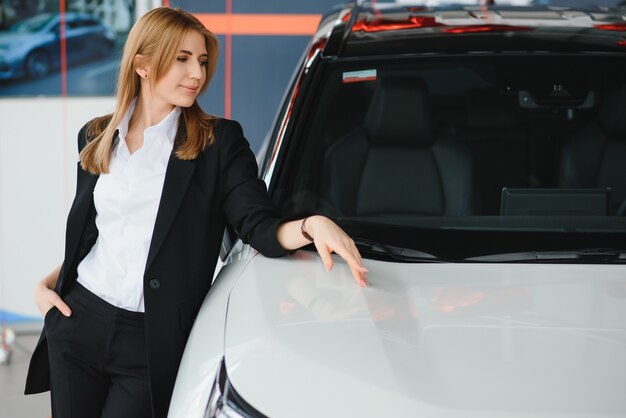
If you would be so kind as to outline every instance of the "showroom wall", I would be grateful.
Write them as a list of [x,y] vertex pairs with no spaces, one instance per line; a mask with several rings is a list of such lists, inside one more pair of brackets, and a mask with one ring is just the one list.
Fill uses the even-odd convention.
[[75,186],[77,154],[76,149],[76,134],[82,125],[95,114],[110,112],[115,101],[110,97],[88,98],[22,98],[0,99],[0,319],[13,321],[22,317],[37,316],[37,310],[32,298],[32,291],[35,283],[62,261],[65,221],[73,196]]

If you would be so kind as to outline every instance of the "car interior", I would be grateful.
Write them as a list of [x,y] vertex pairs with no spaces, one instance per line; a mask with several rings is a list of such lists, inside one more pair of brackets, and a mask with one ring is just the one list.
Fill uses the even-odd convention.
[[[490,56],[397,61],[331,63],[327,65],[317,87],[321,93],[304,105],[306,118],[300,120],[292,176],[279,180],[279,204],[290,213],[324,213],[333,217],[404,218],[431,216],[623,216],[626,212],[626,70],[616,58],[578,55],[494,55]],[[346,81],[345,73],[375,70],[375,77]]]

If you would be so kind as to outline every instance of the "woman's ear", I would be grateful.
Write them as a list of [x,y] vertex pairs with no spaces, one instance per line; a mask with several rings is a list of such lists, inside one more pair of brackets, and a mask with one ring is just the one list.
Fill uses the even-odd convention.
[[147,60],[144,56],[140,54],[136,54],[134,58],[134,64],[135,70],[140,77],[146,79],[149,77],[149,66],[147,62]]

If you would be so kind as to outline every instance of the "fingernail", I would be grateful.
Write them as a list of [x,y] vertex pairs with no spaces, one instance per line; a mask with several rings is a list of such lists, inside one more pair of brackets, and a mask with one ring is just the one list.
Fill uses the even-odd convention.
[[64,312],[65,316],[69,317],[71,315],[71,311],[69,310],[65,310]]

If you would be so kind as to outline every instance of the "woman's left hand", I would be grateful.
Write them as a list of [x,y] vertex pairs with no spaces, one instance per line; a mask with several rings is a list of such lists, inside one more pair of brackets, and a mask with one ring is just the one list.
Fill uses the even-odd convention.
[[320,215],[310,216],[306,221],[306,229],[309,234],[314,240],[314,244],[327,270],[330,271],[333,266],[333,261],[330,253],[334,252],[343,258],[348,264],[357,283],[364,287],[368,285],[366,277],[367,269],[363,266],[361,256],[353,240],[336,224],[330,219]]

